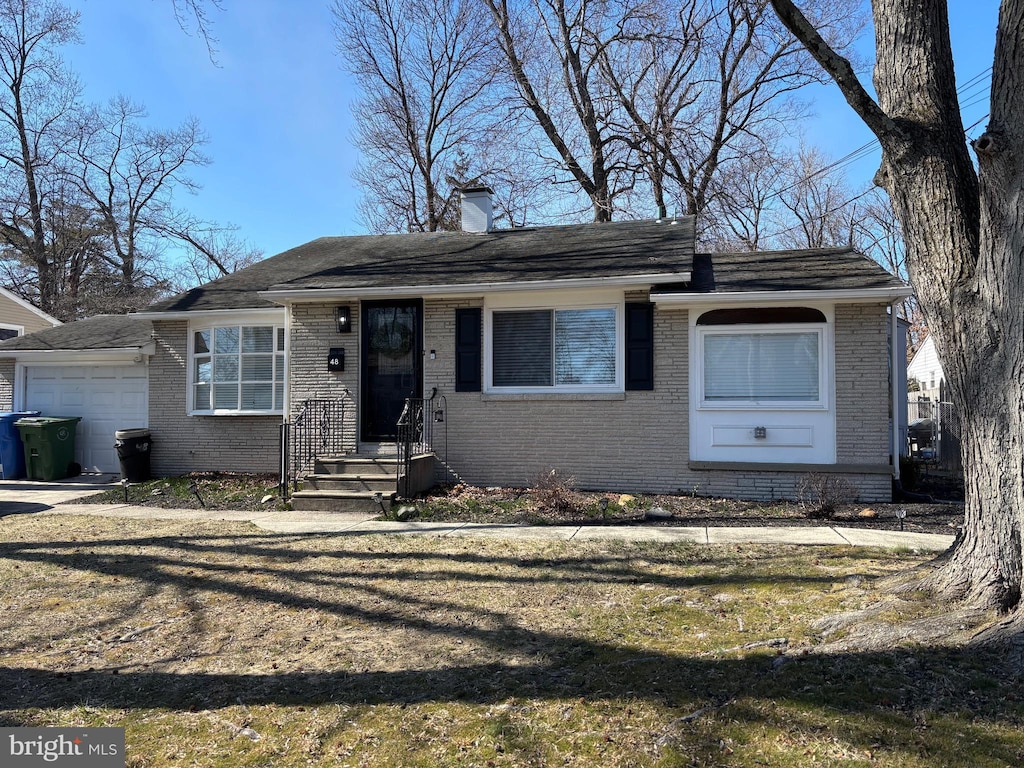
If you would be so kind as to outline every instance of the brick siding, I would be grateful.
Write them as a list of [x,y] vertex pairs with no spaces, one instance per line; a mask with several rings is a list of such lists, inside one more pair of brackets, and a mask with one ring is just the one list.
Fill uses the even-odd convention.
[[[289,374],[290,396],[293,414],[300,408],[303,401],[309,399],[342,399],[345,405],[344,445],[351,451],[356,450],[358,418],[356,401],[359,379],[359,345],[361,321],[358,302],[351,302],[351,332],[339,335],[335,318],[335,309],[340,304],[296,304],[292,309],[289,344]],[[327,362],[331,347],[345,349],[345,370],[340,372],[327,372]]]
[[890,450],[889,417],[888,405],[891,394],[888,372],[888,316],[885,304],[848,304],[835,307],[836,445],[838,463],[888,463]]
[[[440,479],[457,479],[477,485],[527,485],[551,468],[574,478],[577,487],[651,493],[686,493],[756,499],[792,498],[803,472],[700,470],[689,469],[688,311],[665,307],[655,311],[655,390],[604,396],[550,394],[509,396],[455,392],[455,308],[483,306],[481,296],[452,299],[427,299],[424,303],[424,389],[428,394],[435,386],[446,407],[445,421],[435,425],[435,447],[441,460]],[[151,428],[154,434],[154,464],[161,473],[201,469],[277,470],[278,417],[186,417],[186,323],[157,324],[157,353],[151,363]],[[885,305],[837,305],[835,316],[837,458],[840,463],[879,464],[888,463],[888,397]],[[293,410],[306,398],[346,398],[352,418],[345,425],[345,444],[351,451],[357,449],[360,305],[352,300],[352,333],[338,335],[334,315],[338,302],[293,305],[289,341],[289,382]],[[844,474],[860,491],[862,501],[888,500],[891,482],[887,474]],[[326,362],[331,346],[346,349],[345,372],[327,373]],[[644,292],[629,292],[627,300],[645,300]]]
[[265,473],[277,473],[279,465],[279,426],[282,420],[280,416],[189,416],[187,412],[188,365],[187,350],[188,321],[153,322],[156,351],[149,364],[149,426],[153,439],[151,459],[153,472],[158,476],[178,475],[193,471],[211,471]]

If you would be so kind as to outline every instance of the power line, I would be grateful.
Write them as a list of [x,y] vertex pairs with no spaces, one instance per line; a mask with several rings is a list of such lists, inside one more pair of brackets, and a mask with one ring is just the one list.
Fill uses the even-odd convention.
[[[806,182],[829,171],[847,166],[874,153],[879,144],[878,139],[873,139],[838,160],[794,182],[788,186],[766,197],[762,203],[780,196]],[[959,105],[961,116],[966,109],[988,98],[991,83],[990,76],[987,82],[983,79],[991,74],[993,67],[989,67],[977,74],[957,89],[958,96],[963,95],[967,90],[977,89],[968,96],[973,100]],[[868,189],[837,206],[833,211],[839,211],[868,194],[872,190]],[[770,235],[765,236],[765,240],[774,238],[800,228],[804,225],[798,224]],[[987,113],[964,130],[965,134],[988,117]]]
[[[872,154],[879,143],[877,139],[873,139],[830,164],[819,169],[799,180],[765,198],[766,201],[779,196],[803,183],[832,170],[841,168],[849,165]],[[957,89],[957,94],[962,95],[967,91],[980,85],[982,90],[968,95],[975,100],[960,105],[961,115],[965,109],[978,103],[988,97],[990,82],[983,82],[984,78],[991,74],[993,68],[989,67],[977,74]]]

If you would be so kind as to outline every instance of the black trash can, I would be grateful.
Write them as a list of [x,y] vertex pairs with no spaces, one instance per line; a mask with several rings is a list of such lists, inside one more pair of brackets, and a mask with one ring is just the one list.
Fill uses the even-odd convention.
[[149,429],[122,429],[115,432],[115,445],[118,455],[122,478],[131,483],[143,482],[150,479],[150,464],[151,438]]

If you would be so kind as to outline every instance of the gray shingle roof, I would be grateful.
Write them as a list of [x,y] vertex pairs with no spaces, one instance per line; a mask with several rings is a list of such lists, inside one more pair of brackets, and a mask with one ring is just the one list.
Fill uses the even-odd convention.
[[687,278],[694,248],[694,218],[681,216],[678,224],[645,221],[498,230],[488,233],[447,232],[322,238],[269,258],[243,270],[149,307],[146,312],[203,311],[277,306],[256,292],[271,290],[453,286],[486,283],[509,283],[566,279],[618,277],[654,274]]
[[647,221],[527,228],[479,233],[448,232],[320,238],[269,258],[250,267],[151,306],[145,312],[190,312],[277,307],[262,291],[408,288],[412,290],[440,287],[655,275],[668,279],[678,275],[679,285],[655,288],[656,292],[731,292],[895,288],[904,285],[875,262],[849,248],[694,254],[694,218],[682,216],[677,223]]
[[899,288],[906,285],[872,259],[850,248],[828,248],[824,249],[695,254],[690,285],[683,286],[664,286],[653,289],[655,293],[722,293],[776,291],[853,290]]
[[13,338],[0,343],[0,356],[10,356],[4,353],[24,351],[129,349],[141,348],[152,341],[153,324],[149,320],[122,315],[99,315],[93,317],[42,330],[28,335]]

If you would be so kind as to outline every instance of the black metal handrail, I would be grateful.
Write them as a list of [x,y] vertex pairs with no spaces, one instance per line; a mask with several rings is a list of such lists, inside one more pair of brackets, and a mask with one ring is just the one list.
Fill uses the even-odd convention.
[[[437,388],[433,388],[429,396],[424,398],[406,398],[404,406],[397,422],[397,486],[399,494],[409,498],[410,479],[413,456],[432,451],[434,436],[434,425],[439,419],[443,420],[443,405],[445,398],[437,399]],[[436,412],[440,412],[440,418]]]
[[300,404],[293,416],[282,424],[281,441],[281,476],[280,489],[283,496],[287,496],[288,481],[296,490],[299,478],[313,468],[317,457],[346,454],[345,442],[346,399],[307,399]]

